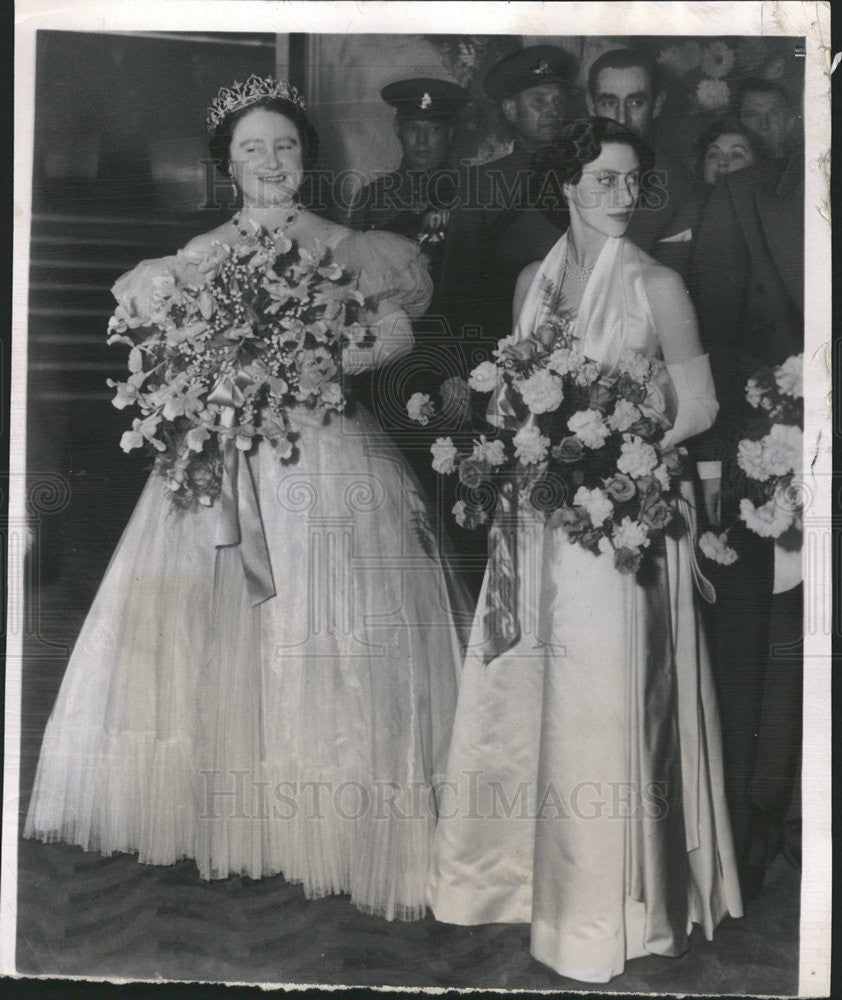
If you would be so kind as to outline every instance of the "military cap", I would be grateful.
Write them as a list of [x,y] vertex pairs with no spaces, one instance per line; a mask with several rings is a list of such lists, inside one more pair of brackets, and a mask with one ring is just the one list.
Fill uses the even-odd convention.
[[505,57],[489,70],[484,80],[484,90],[493,100],[498,101],[532,87],[550,83],[559,83],[572,90],[578,89],[572,81],[576,67],[575,57],[564,49],[550,45],[539,45],[521,49]]
[[470,94],[459,85],[443,79],[423,77],[396,81],[383,88],[380,93],[383,100],[396,108],[400,118],[439,118],[449,120],[453,120],[468,102]]

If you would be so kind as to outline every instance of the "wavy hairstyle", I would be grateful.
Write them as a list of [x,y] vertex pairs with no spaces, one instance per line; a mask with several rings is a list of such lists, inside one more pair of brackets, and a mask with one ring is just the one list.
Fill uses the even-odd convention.
[[761,162],[769,158],[769,152],[765,142],[759,135],[744,125],[738,118],[728,117],[717,120],[709,125],[701,132],[695,145],[694,158],[694,172],[699,180],[703,175],[705,157],[710,146],[723,135],[730,134],[737,135],[743,138],[751,151],[756,162]]
[[536,199],[538,209],[557,226],[565,228],[570,220],[563,192],[563,184],[576,184],[580,180],[585,166],[599,157],[605,143],[619,143],[631,147],[638,157],[641,173],[640,188],[643,195],[654,179],[653,174],[655,155],[651,146],[639,136],[615,120],[602,117],[591,117],[573,120],[565,125],[550,145],[537,150],[531,158],[534,190],[541,190]]
[[655,155],[651,146],[636,134],[615,120],[602,117],[591,117],[574,120],[565,125],[550,145],[537,150],[533,155],[531,165],[534,172],[539,175],[553,174],[560,184],[575,184],[580,180],[584,167],[599,157],[605,143],[617,143],[627,145],[634,150],[640,163],[642,189],[648,176],[654,167]]
[[226,116],[220,123],[209,139],[209,148],[211,157],[220,173],[227,176],[230,168],[230,145],[236,124],[256,108],[278,113],[290,121],[297,129],[301,143],[304,167],[309,168],[317,158],[319,146],[319,137],[304,111],[297,105],[290,101],[279,97],[264,97]]

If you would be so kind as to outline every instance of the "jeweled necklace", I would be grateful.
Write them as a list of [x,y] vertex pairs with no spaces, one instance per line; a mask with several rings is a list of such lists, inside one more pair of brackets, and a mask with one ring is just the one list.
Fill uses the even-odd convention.
[[[286,232],[301,214],[303,207],[300,201],[296,201],[289,213],[281,222],[278,226],[272,227],[271,229],[259,223],[258,224],[273,238]],[[232,220],[235,227],[239,230],[243,228],[242,211],[238,211],[234,216]]]
[[569,245],[568,247],[565,264],[565,275],[569,274],[572,279],[580,284],[586,284],[590,278],[595,265],[585,266],[581,266],[574,261],[571,255]]

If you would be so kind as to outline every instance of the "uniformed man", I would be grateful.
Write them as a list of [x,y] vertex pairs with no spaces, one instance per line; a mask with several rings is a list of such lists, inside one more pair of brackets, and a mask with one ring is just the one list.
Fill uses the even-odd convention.
[[[448,158],[458,117],[469,101],[469,93],[457,84],[441,79],[424,77],[395,81],[382,89],[381,98],[396,109],[394,126],[404,154],[397,169],[379,177],[363,188],[350,211],[349,222],[357,230],[386,230],[417,241],[429,263],[435,291],[427,314],[413,321],[415,347],[408,355],[391,365],[354,379],[353,395],[371,411],[408,458],[437,512],[440,523],[448,527],[453,521],[451,510],[456,499],[454,479],[445,480],[432,470],[430,446],[437,436],[457,434],[467,418],[467,397],[462,387],[471,363],[455,333],[459,323],[449,312],[454,300],[443,301],[439,295],[452,206],[458,201],[459,169]],[[478,591],[485,562],[485,541],[482,533],[458,533],[462,567],[474,589]],[[425,429],[410,420],[405,405],[415,392],[429,395],[439,411]]]
[[354,229],[391,231],[418,241],[431,263],[431,272],[435,284],[441,264],[441,252],[458,183],[458,172],[445,169],[457,119],[470,98],[468,92],[456,84],[445,80],[425,77],[393,82],[381,90],[381,98],[396,109],[394,127],[404,153],[398,169],[377,178],[362,189],[350,212],[350,224]]
[[568,227],[563,205],[550,216],[537,209],[538,197],[530,161],[534,151],[551,143],[568,116],[568,103],[577,90],[573,82],[575,58],[558,46],[542,45],[523,48],[503,58],[487,74],[483,84],[487,94],[498,103],[501,116],[511,129],[515,145],[508,155],[478,167],[466,185],[465,200],[452,217],[442,276],[440,299],[458,303],[450,310],[463,330],[472,331],[478,349],[487,354],[496,341],[511,332],[514,288],[518,274],[527,264],[543,258]]
[[[421,77],[392,82],[381,90],[381,98],[396,109],[394,127],[404,153],[398,169],[377,178],[362,189],[351,210],[349,222],[357,230],[386,230],[417,241],[429,264],[435,292],[426,317],[415,323],[416,349],[401,367],[416,372],[403,389],[435,394],[445,382],[453,389],[455,377],[464,375],[467,365],[452,337],[454,325],[450,312],[451,303],[440,300],[441,281],[451,209],[458,199],[459,169],[449,169],[448,155],[458,117],[468,102],[470,94],[458,85],[444,79]],[[399,413],[385,413],[386,396],[379,392],[376,397],[366,398],[381,418],[381,422],[395,433],[402,422]],[[458,405],[446,385],[445,404]]]

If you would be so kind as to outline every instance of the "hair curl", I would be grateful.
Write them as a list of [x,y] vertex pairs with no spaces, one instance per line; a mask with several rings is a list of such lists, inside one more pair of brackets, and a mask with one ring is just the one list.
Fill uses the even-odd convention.
[[755,162],[759,162],[768,158],[769,152],[764,140],[756,133],[742,123],[739,119],[732,117],[726,117],[714,121],[701,132],[695,146],[694,165],[696,174],[701,177],[703,173],[705,157],[710,146],[723,135],[729,134],[738,135],[744,139],[753,155]]
[[615,120],[602,117],[591,117],[574,120],[565,125],[549,146],[541,148],[534,153],[531,162],[532,169],[540,179],[552,174],[559,185],[576,184],[581,178],[584,167],[599,157],[605,143],[618,143],[631,147],[638,157],[641,175],[641,191],[645,189],[654,167],[655,155],[651,146],[638,135]]
[[297,129],[302,148],[304,169],[311,167],[318,154],[319,137],[304,111],[297,105],[290,101],[277,97],[264,97],[247,106],[227,115],[209,138],[209,148],[211,157],[221,174],[228,176],[230,168],[230,147],[234,130],[238,122],[255,109],[261,109],[278,113],[290,121]]

